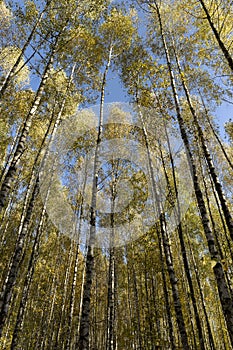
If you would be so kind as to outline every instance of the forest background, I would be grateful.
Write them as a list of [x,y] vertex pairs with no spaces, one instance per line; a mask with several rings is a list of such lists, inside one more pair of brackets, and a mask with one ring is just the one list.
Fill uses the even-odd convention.
[[[84,350],[149,349],[233,349],[233,213],[233,163],[232,83],[233,79],[233,8],[231,0],[165,1],[140,1],[124,3],[105,0],[91,0],[5,1],[0,1],[0,76],[1,80],[0,155],[1,174],[0,183],[0,232],[1,254],[0,349],[75,349]],[[173,147],[174,137],[182,145],[180,153]]]

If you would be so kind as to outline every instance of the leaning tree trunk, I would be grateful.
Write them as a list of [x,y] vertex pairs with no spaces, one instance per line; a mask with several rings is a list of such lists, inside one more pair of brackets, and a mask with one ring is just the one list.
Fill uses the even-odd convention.
[[220,48],[221,48],[222,52],[226,59],[229,66],[233,73],[233,59],[231,56],[229,51],[221,39],[220,34],[217,30],[211,18],[211,16],[203,0],[199,0],[200,3],[206,15],[206,17],[212,30]]
[[25,214],[26,215],[22,214],[21,221],[18,238],[16,244],[13,256],[10,265],[9,272],[6,278],[1,295],[0,306],[0,336],[1,338],[3,328],[7,317],[12,295],[13,290],[16,280],[18,273],[20,262],[22,258],[23,253],[23,249],[25,240],[28,233],[28,228],[30,221],[34,204],[35,199],[37,195],[39,188],[38,181],[34,186],[31,197],[26,209]]
[[57,45],[59,36],[61,32],[57,35],[55,42],[52,46],[48,61],[45,67],[42,79],[41,80],[40,85],[38,89],[32,105],[24,121],[20,137],[19,138],[18,143],[8,169],[5,176],[0,189],[0,212],[5,204],[9,193],[12,187],[15,175],[16,175],[20,159],[24,151],[25,151],[27,138],[32,122],[33,118],[35,115],[41,102],[42,97],[45,87],[47,81],[53,64],[53,60]]
[[20,304],[19,309],[18,311],[12,339],[11,344],[11,350],[17,349],[20,333],[22,329],[23,322],[29,294],[31,284],[32,284],[35,267],[37,260],[39,256],[39,249],[40,241],[43,230],[43,225],[45,217],[46,209],[46,203],[43,208],[39,222],[38,228],[37,228],[30,258],[28,265],[28,271],[24,283]]
[[[50,191],[50,187],[48,187],[44,205],[39,223],[38,229],[37,229],[32,250],[28,266],[28,272],[24,284],[22,296],[18,312],[11,345],[12,350],[17,347],[19,334],[21,330],[27,301],[30,287],[31,283],[32,283],[35,265],[39,255],[38,251],[39,249],[40,240],[42,233],[42,225],[44,220],[46,209],[46,205],[47,201]],[[47,149],[43,158],[41,162],[41,166],[43,166],[43,163],[47,156],[49,144],[52,143],[57,132],[58,127],[61,121],[62,116],[66,100],[65,96],[62,101],[61,106],[52,129],[51,133],[50,133],[52,124],[54,121],[54,117],[53,113],[48,127],[39,151],[36,158],[34,167],[33,174],[36,172],[36,168],[38,160],[43,150],[49,134],[50,134],[50,141],[47,146]],[[74,64],[69,81],[67,87],[66,92],[68,92],[73,78],[74,70],[77,64]],[[39,172],[37,172],[37,178],[36,182],[40,181],[39,180]],[[51,183],[53,180],[53,174],[50,181]]]
[[224,274],[223,268],[219,254],[216,248],[214,239],[210,225],[207,211],[202,192],[200,187],[199,180],[196,167],[188,138],[185,127],[185,124],[181,114],[181,110],[178,96],[176,86],[175,80],[172,68],[169,54],[165,38],[159,7],[157,3],[155,2],[156,9],[159,21],[161,38],[163,43],[164,51],[165,55],[171,83],[176,110],[178,122],[182,139],[184,143],[189,163],[190,170],[192,174],[195,193],[198,206],[201,216],[202,223],[204,230],[211,258],[215,263],[213,269],[217,284],[220,299],[225,319],[232,345],[233,345],[233,303],[229,292]]
[[7,238],[7,232],[9,235],[8,228],[8,227],[11,221],[11,214],[13,210],[16,196],[17,196],[18,187],[20,182],[20,174],[18,174],[16,181],[16,185],[14,189],[11,193],[10,196],[9,201],[3,213],[0,225],[0,247],[1,245],[0,254],[1,257],[2,252],[5,247],[5,243],[4,243]]
[[203,109],[204,107],[205,116],[207,120],[212,132],[216,139],[227,161],[232,170],[233,170],[233,164],[228,155],[225,149],[221,140],[213,126],[210,120],[210,119],[207,108],[206,107],[203,97],[199,91],[200,96],[202,101]]
[[3,168],[1,172],[0,179],[0,184],[4,178],[6,172],[8,167],[9,167],[11,158],[13,156],[15,148],[17,145],[21,131],[21,125],[17,130],[11,146],[9,151],[7,155],[7,151],[6,149],[5,159],[5,163]]
[[201,127],[199,123],[197,115],[192,103],[191,97],[187,86],[185,81],[185,77],[184,73],[181,68],[179,60],[174,45],[173,50],[175,55],[176,61],[182,84],[191,113],[193,117],[194,124],[197,130],[198,136],[200,140],[202,149],[207,162],[209,171],[214,183],[215,189],[218,195],[226,222],[228,228],[233,241],[233,220],[229,209],[227,205],[225,196],[223,192],[222,186],[219,180],[208,148],[206,144],[204,135]]
[[[30,222],[32,212],[39,188],[39,181],[38,162],[41,156],[45,144],[51,129],[52,124],[54,120],[54,116],[52,115],[49,125],[45,134],[39,150],[35,159],[31,177],[26,196],[24,203],[23,213],[22,213],[17,242],[16,243],[15,250],[10,266],[8,275],[6,278],[5,282],[1,296],[1,307],[0,336],[6,319],[8,311],[12,293],[16,280],[18,274],[19,264],[22,257],[24,243],[27,236],[28,231],[28,227]],[[50,143],[52,141],[57,131],[61,119],[65,104],[65,98],[64,98],[52,129]],[[43,161],[47,156],[47,152],[46,152],[40,164],[43,165]],[[30,283],[30,278],[28,278],[28,283]],[[70,85],[68,84],[67,90]],[[26,291],[24,294],[27,295]],[[26,300],[26,297],[23,298]]]
[[[205,350],[204,338],[202,330],[201,322],[198,310],[197,305],[192,278],[190,272],[190,268],[187,255],[184,238],[183,229],[181,222],[180,205],[178,195],[177,181],[175,171],[174,159],[173,158],[170,141],[166,126],[164,113],[158,97],[155,93],[157,103],[159,107],[160,112],[163,117],[163,122],[166,139],[168,147],[170,162],[171,162],[173,185],[174,183],[175,196],[175,200],[177,200],[177,209],[174,205],[174,199],[172,199],[172,205],[175,209],[175,213],[178,225],[177,227],[180,244],[184,268],[189,287],[196,323],[197,327],[200,344],[200,349]],[[171,184],[166,169],[164,157],[162,152],[161,143],[160,146],[160,156],[161,158],[168,189],[172,194]]]
[[80,350],[89,350],[90,330],[90,312],[91,290],[93,277],[94,263],[94,248],[96,233],[96,208],[97,196],[98,174],[99,156],[100,146],[102,141],[103,115],[104,102],[106,82],[107,74],[110,66],[112,55],[112,47],[110,47],[109,52],[108,61],[105,68],[103,76],[101,91],[101,95],[100,112],[98,132],[96,147],[95,151],[94,166],[93,182],[92,189],[92,195],[90,215],[90,238],[88,244],[86,263],[86,272],[84,288],[83,295],[82,312],[80,326],[80,332],[77,347]]

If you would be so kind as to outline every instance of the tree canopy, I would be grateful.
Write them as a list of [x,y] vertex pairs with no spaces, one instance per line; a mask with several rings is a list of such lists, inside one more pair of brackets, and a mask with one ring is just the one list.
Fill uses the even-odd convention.
[[[0,0],[0,253],[1,292],[0,311],[0,350],[15,349],[117,350],[130,349],[151,350],[162,349],[230,350],[233,346],[233,124],[231,117],[224,126],[218,113],[220,105],[233,111],[233,49],[232,0],[171,1],[141,0],[124,2],[106,0],[16,1]],[[109,83],[116,77],[126,95],[124,101],[118,101],[118,88]],[[115,103],[106,103],[110,86],[115,97]]]

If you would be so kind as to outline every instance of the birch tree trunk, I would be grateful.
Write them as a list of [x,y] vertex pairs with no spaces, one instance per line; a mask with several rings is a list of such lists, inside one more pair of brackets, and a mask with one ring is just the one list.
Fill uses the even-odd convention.
[[197,266],[195,259],[190,242],[188,235],[187,236],[191,259],[193,265],[197,283],[201,299],[202,309],[204,313],[207,329],[209,341],[210,346],[211,350],[216,350],[214,339],[211,328],[207,311],[202,288],[200,279]]
[[168,272],[172,289],[175,311],[182,344],[185,349],[190,349],[188,342],[188,338],[187,334],[183,315],[177,283],[178,279],[176,278],[170,246],[169,242],[169,238],[166,231],[166,223],[164,214],[161,206],[157,187],[155,182],[155,178],[152,160],[150,151],[149,144],[148,136],[143,117],[137,97],[136,97],[138,108],[139,106],[139,115],[141,123],[147,151],[149,170],[152,183],[153,196],[155,211],[159,216],[160,224],[160,231],[166,262]]
[[211,16],[208,10],[204,1],[205,0],[199,0],[199,2],[201,5],[206,15],[206,17],[216,39],[219,46],[222,51],[224,56],[226,59],[229,66],[233,73],[233,59],[230,54],[230,53],[221,39],[220,34],[217,30],[211,18]]
[[[45,144],[51,129],[54,117],[54,115],[52,115],[49,125],[45,134],[39,150],[35,159],[31,177],[26,196],[24,203],[23,213],[22,213],[17,242],[16,243],[14,255],[11,262],[8,275],[6,278],[5,282],[1,296],[1,309],[0,336],[7,316],[8,311],[12,293],[18,273],[19,263],[22,257],[23,248],[26,237],[28,232],[28,228],[30,221],[32,212],[39,188],[39,179],[38,162],[40,158]],[[64,98],[52,129],[50,143],[52,141],[57,131],[57,129],[61,120],[62,114],[65,104],[65,98]],[[25,291],[23,299],[26,303],[27,290],[30,287],[25,287]],[[30,277],[31,272],[30,271],[26,284],[30,284],[32,276]],[[41,166],[43,164],[43,160],[48,156],[46,152],[41,162]],[[70,80],[70,82],[72,78],[72,74]],[[32,255],[35,253],[33,251]]]
[[51,46],[50,52],[43,74],[40,84],[31,107],[26,117],[22,127],[21,133],[20,133],[18,142],[11,160],[10,165],[6,173],[0,189],[0,213],[5,205],[7,197],[13,185],[14,180],[20,160],[26,148],[27,137],[29,133],[32,123],[33,118],[35,115],[40,105],[44,90],[52,68],[53,64],[54,57],[58,46],[59,39],[66,27],[67,22],[58,33],[55,38],[54,42]]
[[190,168],[193,178],[193,182],[194,188],[199,210],[201,215],[202,223],[207,241],[210,254],[212,260],[215,261],[215,265],[213,269],[215,276],[218,288],[219,295],[222,306],[223,312],[231,341],[233,346],[233,303],[226,282],[223,270],[222,263],[221,265],[219,254],[216,248],[214,238],[210,226],[208,215],[205,204],[202,192],[200,186],[195,163],[186,131],[184,122],[181,114],[181,110],[178,95],[177,93],[175,80],[172,68],[169,54],[166,42],[159,8],[158,4],[154,2],[159,22],[161,38],[163,43],[164,51],[165,55],[171,83],[176,110],[177,118],[179,125],[181,136],[184,143],[189,163]]
[[202,149],[207,162],[210,173],[214,183],[215,189],[218,195],[226,222],[228,228],[233,241],[233,220],[229,209],[227,205],[225,196],[223,192],[222,186],[219,180],[208,148],[206,144],[204,135],[201,127],[199,123],[197,115],[192,103],[192,101],[187,85],[186,85],[184,72],[182,71],[175,47],[173,45],[173,48],[182,84],[191,113],[193,117],[194,124],[197,130],[198,135],[200,140]]
[[232,170],[233,170],[233,164],[228,155],[219,136],[218,135],[211,122],[210,117],[208,113],[208,111],[205,104],[203,97],[199,92],[201,99],[205,114],[205,116],[212,131],[226,159],[228,163]]
[[134,266],[132,266],[133,282],[134,301],[135,307],[135,311],[137,319],[136,323],[137,325],[137,340],[138,346],[136,347],[140,350],[142,350],[143,349],[142,338],[141,324],[140,309],[139,301],[138,290],[136,274]]
[[165,271],[164,257],[163,256],[162,241],[160,235],[158,234],[160,258],[161,262],[162,278],[163,285],[163,289],[165,301],[166,312],[167,316],[168,330],[171,348],[173,350],[175,350],[176,349],[174,333],[174,328],[172,320],[172,316],[170,303],[169,298],[167,283]]
[[3,328],[5,324],[11,300],[13,290],[16,280],[18,273],[19,266],[22,256],[24,244],[26,237],[28,233],[28,226],[30,222],[31,217],[35,199],[37,195],[39,189],[39,185],[37,181],[32,193],[26,211],[26,216],[22,215],[18,238],[16,244],[13,256],[10,265],[9,272],[6,278],[1,295],[0,306],[0,336],[1,338]]
[[53,46],[46,66],[44,70],[43,76],[38,89],[31,108],[28,114],[25,119],[19,140],[10,164],[9,168],[6,173],[5,177],[2,183],[0,191],[0,212],[5,205],[7,197],[12,187],[15,175],[16,175],[20,159],[26,147],[26,141],[32,122],[32,120],[35,115],[40,104],[45,87],[47,81],[52,67],[55,51],[57,40],[58,42],[58,36],[54,45]]
[[32,29],[26,41],[23,46],[19,55],[16,61],[4,79],[0,88],[0,100],[3,96],[5,91],[9,85],[15,74],[17,74],[17,69],[19,66],[21,60],[23,59],[25,52],[30,44],[33,37],[36,33],[38,27],[41,22],[42,19],[44,14],[48,8],[51,2],[51,0],[49,0],[48,2],[47,0],[45,7],[41,12],[38,17],[35,24]]
[[111,228],[110,237],[109,261],[108,282],[108,290],[107,313],[107,333],[106,346],[106,350],[116,350],[117,346],[116,333],[116,321],[117,323],[116,314],[116,287],[117,289],[116,282],[116,260],[115,251],[116,253],[115,244],[115,229],[116,231],[115,222],[115,204],[117,193],[117,187],[119,179],[118,180],[119,161],[117,165],[113,163],[113,171],[110,189],[111,193],[111,215],[110,230]]
[[91,209],[90,216],[90,236],[88,244],[86,263],[86,272],[83,296],[82,312],[80,326],[80,331],[78,343],[78,350],[89,350],[90,324],[90,311],[91,289],[93,276],[94,262],[94,248],[96,232],[96,208],[97,194],[98,176],[99,154],[100,146],[102,139],[103,117],[103,113],[105,92],[106,80],[108,71],[110,66],[112,54],[112,48],[110,45],[108,59],[104,72],[102,82],[101,93],[100,114],[99,121],[98,134],[95,152],[94,165],[94,169],[92,191]]
[[33,280],[33,277],[36,263],[39,256],[39,250],[40,240],[43,230],[43,225],[45,217],[46,209],[46,205],[44,205],[41,215],[38,227],[36,233],[31,255],[29,261],[27,274],[24,283],[20,304],[14,329],[11,344],[11,350],[17,349],[20,333],[22,329],[23,321],[29,293],[31,284]]
[[[197,305],[193,284],[190,272],[190,268],[187,256],[184,238],[183,230],[181,222],[180,207],[178,196],[177,180],[176,179],[174,163],[173,156],[171,150],[169,138],[165,124],[164,126],[168,145],[169,153],[172,169],[172,174],[173,182],[175,190],[175,194],[177,202],[177,208],[176,213],[178,225],[177,229],[178,233],[181,250],[181,252],[184,268],[185,274],[187,279],[194,312],[200,345],[200,349],[205,350],[204,338],[202,330],[201,323],[198,310]],[[161,157],[168,187],[168,190],[171,190],[171,185],[167,174],[163,156],[161,148],[160,149]]]
[[115,284],[116,280],[115,275],[115,253],[114,248],[110,248],[109,267],[108,288],[108,295],[107,316],[107,333],[106,350],[116,350],[116,334],[115,329],[116,323],[115,296],[115,290],[116,286]]
[[[73,318],[75,306],[75,301],[76,289],[78,273],[78,266],[80,262],[80,256],[79,258],[80,251],[79,244],[80,246],[80,241],[81,229],[83,217],[83,199],[80,205],[80,210],[79,223],[77,239],[76,246],[76,250],[74,260],[74,266],[72,276],[73,274],[73,278],[71,290],[71,296],[69,306],[70,304],[68,319],[68,329],[66,343],[64,348],[68,350],[73,347],[72,346],[73,342],[72,325]],[[86,184],[86,175],[85,178],[82,193],[84,195]],[[81,286],[81,289],[80,302],[82,299],[83,288]]]
[[68,331],[65,349],[69,350],[70,348],[73,349],[73,347],[78,341],[77,334],[79,337],[80,328],[81,316],[83,301],[83,294],[85,278],[85,265],[86,259],[84,262],[84,266],[82,274],[82,278],[80,294],[80,301],[79,308],[78,323],[77,327],[76,334],[73,335],[72,330],[72,325],[74,316],[75,304],[76,289],[78,273],[78,266],[80,262],[81,264],[80,257],[80,241],[81,231],[83,220],[83,200],[86,188],[87,174],[87,162],[85,168],[85,175],[84,182],[82,190],[82,198],[79,210],[80,210],[79,221],[78,231],[77,238],[76,252],[74,260],[73,277],[72,285],[71,290],[70,307],[70,311],[68,317]]

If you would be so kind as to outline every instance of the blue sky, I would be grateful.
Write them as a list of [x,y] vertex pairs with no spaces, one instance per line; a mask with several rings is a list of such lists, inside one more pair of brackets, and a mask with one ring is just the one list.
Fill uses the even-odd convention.
[[[106,96],[105,101],[106,103],[115,102],[128,102],[129,100],[129,96],[128,98],[127,93],[124,89],[118,77],[116,72],[110,72],[108,79],[107,86]],[[226,140],[224,128],[224,124],[231,119],[233,119],[233,104],[227,103],[228,102],[223,102],[221,106],[217,107],[215,112],[214,114],[216,118],[216,121],[219,126],[219,130],[222,138]]]
[[218,124],[220,128],[220,132],[222,137],[224,138],[225,134],[224,129],[224,125],[229,119],[233,119],[233,104],[228,103],[224,102],[221,106],[218,107],[215,114],[216,114],[216,119]]

